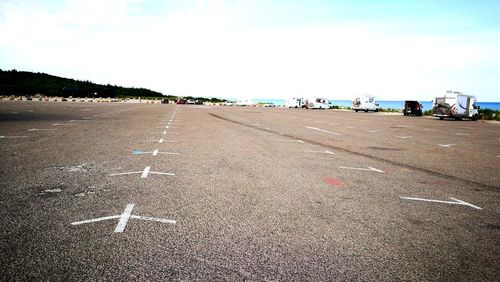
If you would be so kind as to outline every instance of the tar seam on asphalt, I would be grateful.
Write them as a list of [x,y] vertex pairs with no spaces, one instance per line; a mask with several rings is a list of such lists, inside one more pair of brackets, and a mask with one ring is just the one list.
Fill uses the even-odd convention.
[[335,146],[331,145],[324,144],[319,142],[307,139],[300,138],[292,135],[286,134],[282,134],[276,131],[263,129],[253,125],[243,123],[223,117],[213,113],[209,113],[211,116],[230,122],[240,125],[252,128],[260,131],[264,131],[268,133],[273,133],[293,139],[298,139],[303,140],[303,142],[315,145],[326,148],[335,149],[347,153],[365,157],[375,160],[387,163],[391,165],[399,166],[413,170],[452,180],[456,181],[459,180],[460,182],[467,183],[479,186],[486,189],[496,191],[499,187],[493,186],[486,184],[450,175],[444,173],[438,172],[423,168],[414,166],[407,164],[397,162],[379,157],[366,154],[367,153],[358,152]]

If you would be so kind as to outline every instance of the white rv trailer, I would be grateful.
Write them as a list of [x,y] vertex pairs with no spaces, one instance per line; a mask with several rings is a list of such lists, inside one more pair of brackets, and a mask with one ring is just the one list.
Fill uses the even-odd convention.
[[478,110],[480,108],[475,105],[476,97],[472,95],[467,95],[460,92],[446,91],[446,93],[444,96],[436,97],[433,102],[432,115],[441,119],[448,118],[453,118],[457,120],[464,118],[472,119],[473,120],[477,120],[479,115]]
[[370,95],[363,95],[355,98],[352,102],[352,109],[356,112],[360,111],[364,111],[366,112],[371,111],[378,112],[379,108],[379,104],[377,103],[376,102],[375,97]]
[[328,109],[329,107],[329,103],[327,98],[314,97],[306,99],[305,108],[310,109]]
[[285,107],[290,108],[301,108],[305,106],[305,102],[303,98],[289,98],[291,99],[287,99],[285,103]]

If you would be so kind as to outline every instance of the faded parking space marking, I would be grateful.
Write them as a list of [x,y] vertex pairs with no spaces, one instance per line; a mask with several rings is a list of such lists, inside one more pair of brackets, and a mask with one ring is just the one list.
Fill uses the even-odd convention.
[[30,136],[0,136],[0,139],[10,139],[23,138],[27,138]]
[[384,173],[384,171],[371,167],[368,166],[367,168],[348,167],[341,166],[338,168],[345,169],[354,170],[371,171],[382,173]]
[[126,226],[130,218],[134,219],[138,219],[142,220],[159,222],[161,223],[176,224],[177,220],[164,219],[144,216],[132,215],[131,213],[135,205],[133,204],[128,204],[124,211],[121,215],[117,215],[102,217],[88,220],[73,222],[72,221],[71,225],[79,225],[93,223],[107,220],[116,219],[120,219],[114,231],[116,233],[120,233],[124,232]]
[[437,144],[442,147],[447,147],[447,148],[457,145],[455,144]]
[[331,134],[339,136],[343,135],[342,134],[334,132],[329,131],[322,129],[314,127],[306,126],[305,127],[309,129],[318,131]]
[[403,199],[419,201],[431,202],[448,204],[459,205],[463,205],[471,207],[477,209],[481,210],[482,208],[466,202],[458,199],[453,198],[449,198],[453,201],[447,201],[428,199],[418,198],[406,197],[402,197],[400,196],[401,199]]
[[327,150],[323,151],[319,151],[307,150],[303,151],[306,152],[314,153],[318,153],[327,154],[334,155],[336,154],[332,152]]

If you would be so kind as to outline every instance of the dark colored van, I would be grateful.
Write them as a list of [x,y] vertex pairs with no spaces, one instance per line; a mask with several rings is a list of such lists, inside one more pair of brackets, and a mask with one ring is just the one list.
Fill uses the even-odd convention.
[[404,116],[422,116],[422,110],[423,106],[417,101],[410,100],[406,100],[405,102],[404,100],[404,107],[403,112]]

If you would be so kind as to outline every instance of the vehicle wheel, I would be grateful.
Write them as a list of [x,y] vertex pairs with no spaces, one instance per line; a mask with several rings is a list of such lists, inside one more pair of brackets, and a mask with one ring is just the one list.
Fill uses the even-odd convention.
[[445,118],[443,117],[439,117],[440,120],[443,120]]
[[378,112],[379,110],[380,109],[375,109],[375,112]]
[[364,109],[364,112],[368,112],[367,108],[365,111]]
[[357,108],[355,111],[356,112],[358,112]]
[[473,121],[477,121],[478,119],[478,115],[474,115],[472,118]]

